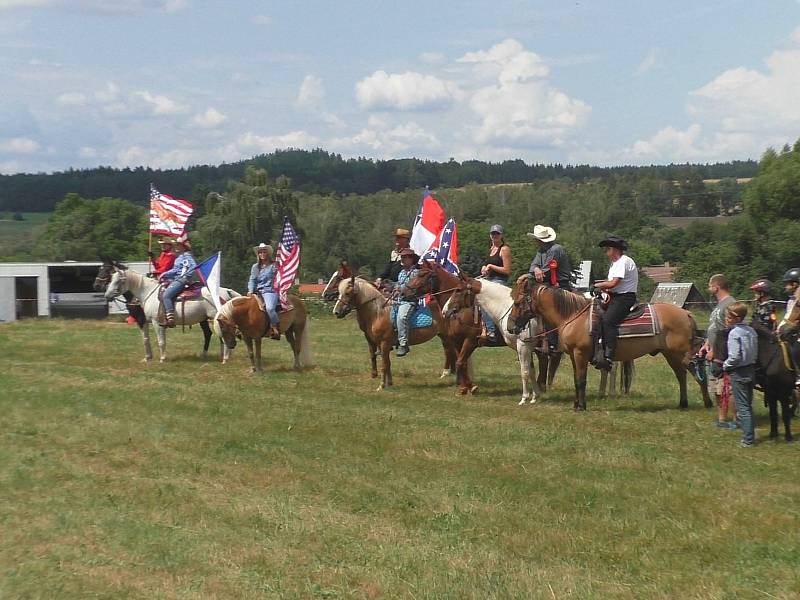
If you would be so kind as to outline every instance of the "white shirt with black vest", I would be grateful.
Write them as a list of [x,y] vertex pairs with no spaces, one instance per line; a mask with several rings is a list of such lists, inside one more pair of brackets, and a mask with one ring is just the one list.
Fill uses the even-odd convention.
[[633,259],[623,253],[620,258],[613,262],[609,270],[607,280],[620,279],[619,283],[613,288],[609,290],[612,294],[635,293],[638,291],[638,269]]

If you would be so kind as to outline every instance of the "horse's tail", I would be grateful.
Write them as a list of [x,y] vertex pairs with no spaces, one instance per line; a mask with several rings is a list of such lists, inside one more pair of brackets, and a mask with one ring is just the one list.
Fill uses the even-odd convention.
[[312,352],[309,331],[311,321],[307,318],[299,338],[299,346],[298,363],[300,367],[309,367],[313,366],[313,354]]

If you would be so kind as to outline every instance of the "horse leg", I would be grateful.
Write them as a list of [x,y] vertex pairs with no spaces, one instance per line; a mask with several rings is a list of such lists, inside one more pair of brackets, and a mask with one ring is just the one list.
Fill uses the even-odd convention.
[[532,362],[532,347],[527,343],[517,340],[517,351],[521,374],[522,384],[522,396],[518,405],[523,406],[527,400],[532,404],[536,402],[536,385],[535,378],[531,372],[533,370],[535,375],[535,368]]
[[[608,395],[607,391],[609,375],[607,370],[602,369],[600,375],[599,396],[602,398],[606,398]],[[612,380],[613,383],[613,377]]]
[[149,322],[144,322],[140,327],[143,339],[144,348],[145,356],[142,362],[149,363],[153,358],[151,343],[149,334],[150,330]]
[[251,362],[251,373],[256,373],[256,364],[254,358],[253,339],[244,335],[243,338],[247,346],[248,354],[249,358]]
[[778,437],[778,396],[775,389],[774,391],[768,383],[764,388],[764,400],[769,410],[770,428],[769,438],[773,439]]
[[782,396],[781,405],[781,412],[784,425],[785,435],[785,440],[790,443],[793,439],[793,436],[791,432],[791,421],[793,412],[791,406],[791,395],[793,391],[791,388],[787,393]]
[[547,370],[547,386],[552,387],[555,377],[558,368],[562,359],[563,353],[559,353],[551,356],[550,355]]
[[255,348],[255,355],[256,369],[258,373],[263,372],[262,359],[261,353],[262,347],[262,337],[258,337],[254,340]]
[[551,358],[548,354],[542,353],[536,353],[539,364],[539,373],[536,381],[537,385],[542,392],[545,392],[548,388],[548,384],[547,380],[548,376],[550,359]]
[[460,392],[463,394],[468,393],[473,394],[477,392],[478,386],[473,384],[469,371],[469,361],[472,354],[477,346],[477,340],[474,338],[466,338],[462,346],[456,365],[457,371],[461,373],[461,387]]
[[285,332],[286,338],[292,349],[294,358],[294,362],[293,369],[300,369],[299,356],[299,345],[297,342],[295,334],[294,328],[293,326],[288,328]]
[[687,369],[682,356],[677,356],[666,352],[662,352],[673,371],[678,381],[680,393],[679,406],[680,409],[684,409],[688,408],[688,401],[686,379]]
[[589,357],[579,350],[574,350],[572,356],[573,365],[576,396],[574,407],[575,412],[587,411],[586,394],[587,376]]
[[212,333],[207,319],[199,323],[202,330],[204,337],[204,343],[202,357],[203,359],[207,359],[208,355],[208,351],[210,343],[212,337]]
[[156,333],[157,337],[157,341],[160,353],[160,362],[163,363],[167,360],[166,351],[166,328],[158,324],[155,324]]
[[371,366],[371,378],[378,378],[377,360],[378,346],[375,344],[365,335],[366,340],[367,340]]
[[451,343],[442,335],[439,335],[442,345],[445,358],[445,363],[439,379],[443,379],[451,375],[456,374],[456,355]]
[[392,385],[391,376],[391,369],[390,354],[392,346],[391,341],[383,341],[380,345],[382,364],[382,380],[380,385],[377,390],[380,391]]

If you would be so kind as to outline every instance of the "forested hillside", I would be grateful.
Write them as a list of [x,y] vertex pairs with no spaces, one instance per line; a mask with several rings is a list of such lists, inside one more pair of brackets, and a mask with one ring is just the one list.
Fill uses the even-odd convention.
[[349,159],[321,150],[285,150],[234,163],[167,170],[155,170],[147,168],[117,169],[108,167],[43,174],[0,175],[0,211],[48,212],[70,192],[88,198],[119,197],[143,206],[147,203],[150,182],[166,193],[201,203],[210,191],[224,189],[229,180],[241,180],[247,167],[262,168],[272,177],[283,176],[290,178],[294,191],[322,194],[372,194],[383,190],[402,191],[406,189],[459,187],[472,183],[487,184],[540,182],[567,178],[575,182],[608,177],[629,177],[676,181],[753,177],[758,165],[753,161],[738,161],[705,165],[679,165],[605,168],[588,166],[528,164],[520,160],[489,163],[479,161],[439,162],[414,159],[376,160],[363,158]]

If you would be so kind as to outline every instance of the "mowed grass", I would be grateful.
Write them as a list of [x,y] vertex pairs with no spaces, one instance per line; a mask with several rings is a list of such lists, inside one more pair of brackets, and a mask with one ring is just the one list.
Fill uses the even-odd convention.
[[141,365],[141,340],[137,328],[109,322],[30,320],[0,327],[0,598],[797,598],[800,594],[800,492],[797,445],[765,441],[765,410],[757,394],[760,444],[750,449],[738,448],[738,434],[710,426],[716,412],[703,409],[696,386],[690,389],[690,410],[679,412],[671,374],[661,358],[640,359],[633,396],[596,401],[597,377],[592,374],[590,411],[572,414],[571,368],[564,364],[554,389],[532,407],[517,408],[520,386],[515,355],[509,349],[478,350],[476,372],[482,390],[476,397],[456,397],[451,382],[438,380],[442,354],[438,342],[414,348],[408,358],[395,360],[395,388],[379,393],[369,376],[366,346],[353,319],[315,318],[312,335],[318,367],[294,373],[287,344],[264,340],[267,373],[253,377],[241,345],[229,365],[200,359],[201,331],[169,331],[170,363]]

